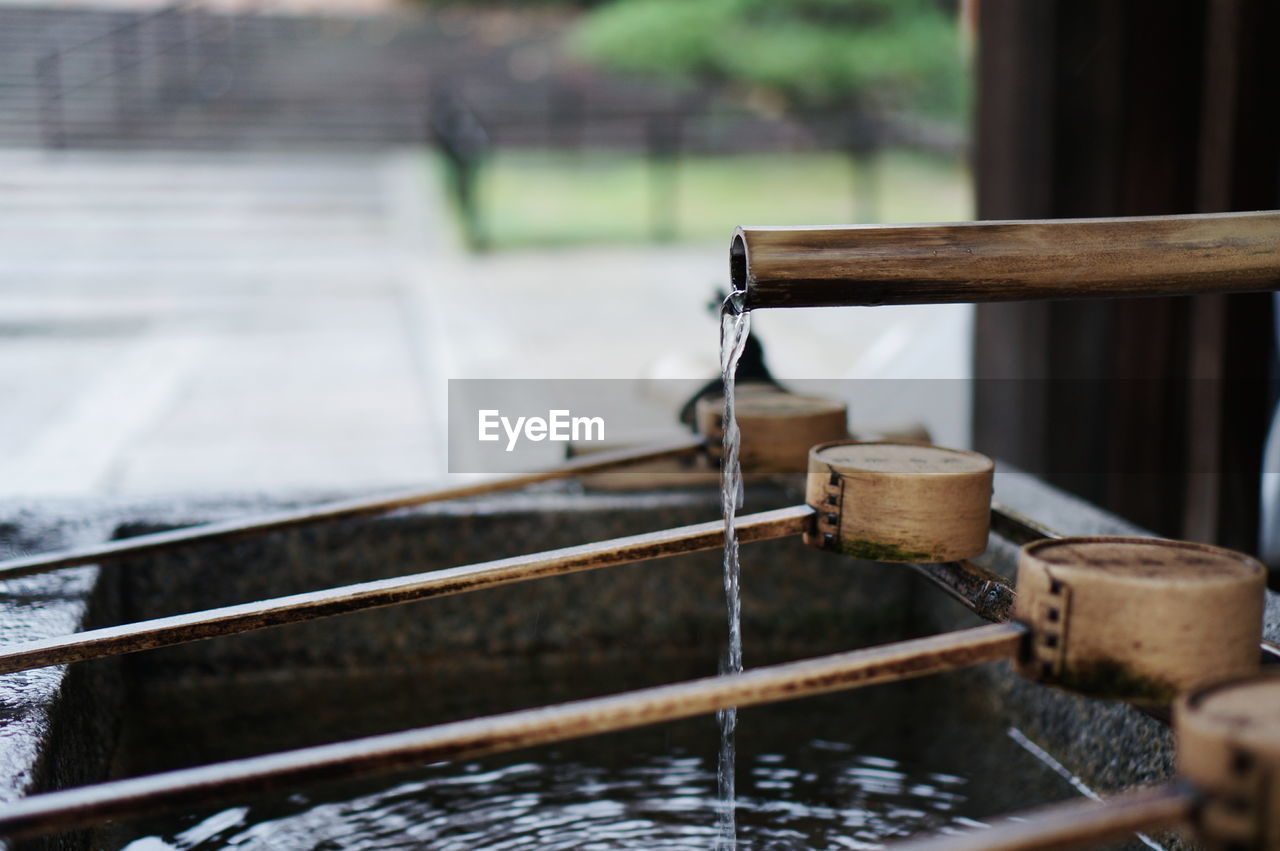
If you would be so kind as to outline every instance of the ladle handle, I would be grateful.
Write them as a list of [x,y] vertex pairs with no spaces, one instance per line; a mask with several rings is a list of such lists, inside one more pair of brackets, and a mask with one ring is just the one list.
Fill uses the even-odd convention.
[[1154,217],[971,222],[946,224],[809,227],[740,227],[735,232],[731,250],[731,279],[745,309],[931,303],[979,302],[1180,295],[1258,291],[1280,288],[1280,211]]
[[1156,787],[1143,788],[1118,795],[1104,802],[1077,800],[1024,813],[1020,818],[1000,821],[992,827],[963,834],[940,834],[926,839],[910,840],[890,845],[890,851],[1046,851],[1050,849],[1093,848],[1101,842],[1124,837],[1135,832],[1160,830],[1186,823],[1198,801],[1194,791],[1184,783],[1175,782]]
[[108,819],[144,815],[178,807],[202,809],[220,801],[295,790],[302,783],[372,776],[443,760],[461,760],[693,717],[736,706],[748,707],[925,676],[1012,657],[1025,637],[1025,629],[1015,623],[979,627],[696,680],[444,724],[40,794],[0,805],[0,836],[22,836],[87,827]]

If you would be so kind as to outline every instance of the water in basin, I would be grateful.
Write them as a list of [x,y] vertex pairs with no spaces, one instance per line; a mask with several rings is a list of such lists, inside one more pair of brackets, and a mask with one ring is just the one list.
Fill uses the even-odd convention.
[[[265,799],[240,801],[121,826],[99,837],[99,847],[127,847],[133,851],[233,848],[256,849],[613,849],[712,848],[717,840],[717,720],[704,718],[461,763],[435,765],[392,777],[312,787]],[[1069,786],[1008,737],[1008,723],[980,686],[980,674],[961,673],[740,712],[737,766],[737,841],[742,849],[876,848],[886,839],[939,828],[962,829],[1000,814],[1074,795]],[[151,683],[139,689],[123,735],[116,774],[133,774],[403,728],[564,699],[568,689],[601,693],[635,687],[635,663],[564,668],[517,665],[479,677],[303,675],[179,686]],[[664,662],[644,680],[674,680],[706,674],[705,661]]]

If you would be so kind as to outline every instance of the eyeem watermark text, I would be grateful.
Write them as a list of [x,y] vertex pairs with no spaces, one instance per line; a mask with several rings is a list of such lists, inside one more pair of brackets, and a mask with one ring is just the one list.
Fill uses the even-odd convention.
[[574,417],[568,409],[549,410],[547,418],[518,416],[513,420],[500,414],[497,409],[480,409],[478,413],[478,440],[487,442],[500,441],[504,432],[507,440],[505,451],[512,452],[521,438],[536,442],[545,440],[562,442],[573,441],[604,441],[604,417]]

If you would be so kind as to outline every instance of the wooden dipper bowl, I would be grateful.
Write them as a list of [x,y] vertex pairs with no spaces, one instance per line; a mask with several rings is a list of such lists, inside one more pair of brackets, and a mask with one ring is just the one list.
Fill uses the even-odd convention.
[[890,562],[949,562],[980,555],[987,547],[994,465],[990,459],[977,453],[912,443],[839,441],[815,446],[809,452],[806,502],[818,512],[813,532],[806,534],[806,543],[859,558]]
[[1219,683],[1188,696],[1175,707],[1178,770],[1182,778],[1190,782],[1203,799],[1191,819],[1206,846],[1217,849],[1280,849],[1280,676],[1269,674]]
[[[843,403],[819,397],[795,395],[769,387],[762,388],[744,384],[738,386],[735,401],[735,413],[741,437],[740,462],[744,473],[769,474],[805,472],[809,449],[816,443],[848,438],[847,409]],[[696,406],[697,431],[711,439],[708,453],[715,458],[721,457],[724,428],[722,395],[701,397]]]
[[1258,670],[1266,569],[1254,558],[1225,549],[1196,543],[1145,538],[1101,537],[1072,537],[1032,542],[1023,547],[1019,560],[1014,618],[1030,627],[1033,635],[1017,666],[1025,677],[1100,697],[1111,697],[1149,705],[1165,705],[1180,693]]

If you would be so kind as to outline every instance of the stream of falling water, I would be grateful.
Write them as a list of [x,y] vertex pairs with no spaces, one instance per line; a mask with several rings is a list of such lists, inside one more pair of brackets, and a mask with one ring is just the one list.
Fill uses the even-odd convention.
[[[721,310],[720,356],[724,399],[723,436],[721,470],[721,503],[725,526],[725,541],[723,565],[729,632],[728,650],[722,665],[722,672],[741,672],[743,668],[739,588],[739,547],[735,530],[736,511],[742,503],[743,489],[740,461],[740,436],[734,408],[735,373],[750,330],[749,312],[739,310],[732,294],[725,300]],[[718,830],[715,848],[720,851],[736,848],[735,749],[736,707],[718,712],[721,736],[718,770]]]

